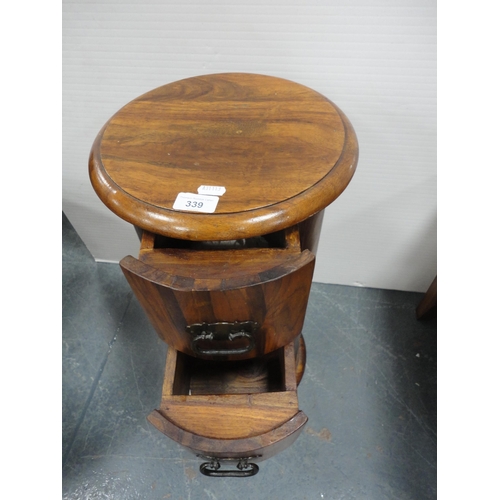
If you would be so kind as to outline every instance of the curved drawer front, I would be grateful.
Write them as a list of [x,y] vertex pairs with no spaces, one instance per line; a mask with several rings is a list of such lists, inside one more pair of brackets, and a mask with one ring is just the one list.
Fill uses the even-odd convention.
[[[252,468],[248,469],[243,465],[248,462],[258,462],[274,455],[294,442],[307,422],[307,417],[298,407],[297,386],[301,376],[300,353],[304,346],[293,342],[261,358],[221,363],[211,360],[196,359],[169,348],[168,352],[160,407],[148,416],[150,423],[167,436],[186,447],[206,461],[200,470],[213,476],[220,473],[218,467],[213,467],[210,462],[220,462],[225,465],[231,462],[241,463],[244,475],[252,475]],[[223,470],[223,465],[220,475],[228,475]]]
[[216,439],[203,437],[192,433],[175,424],[165,416],[163,412],[155,410],[148,416],[148,421],[161,432],[178,443],[187,448],[201,458],[233,459],[250,458],[254,463],[270,458],[293,444],[300,434],[308,420],[307,416],[300,410],[294,415],[277,427],[257,436],[235,439]]
[[[253,258],[246,250],[243,260],[238,252],[176,252],[174,258],[170,254],[168,263],[151,265],[129,256],[121,260],[120,265],[131,287],[161,339],[177,350],[190,355],[204,358],[226,360],[251,358],[271,352],[289,343],[301,333],[307,306],[314,267],[315,256],[307,250],[293,254],[266,249],[253,253],[259,258]],[[218,278],[207,276],[207,266],[211,266]],[[186,267],[186,259],[191,259],[191,265]]]

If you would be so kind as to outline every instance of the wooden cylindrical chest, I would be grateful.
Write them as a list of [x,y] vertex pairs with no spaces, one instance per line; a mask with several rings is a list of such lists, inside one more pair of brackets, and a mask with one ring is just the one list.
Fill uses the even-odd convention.
[[[142,241],[138,257],[125,256],[119,265],[160,338],[169,345],[161,405],[147,417],[160,431],[208,460],[199,468],[205,475],[253,475],[258,469],[257,462],[279,451],[295,440],[308,418],[299,410],[296,389],[305,368],[305,345],[302,334],[324,209],[344,191],[356,169],[358,153],[357,138],[349,121],[336,105],[315,91],[291,81],[263,75],[227,73],[190,78],[159,87],[126,104],[103,126],[93,145],[89,159],[90,179],[97,194],[109,209],[135,227]],[[223,461],[237,461],[237,470],[220,470]]]

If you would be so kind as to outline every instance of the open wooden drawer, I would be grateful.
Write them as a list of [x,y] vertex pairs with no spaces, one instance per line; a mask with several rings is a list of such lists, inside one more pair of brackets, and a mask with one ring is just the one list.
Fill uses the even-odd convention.
[[[205,360],[188,356],[169,347],[160,407],[148,416],[148,420],[164,434],[208,461],[199,468],[205,475],[253,475],[259,469],[255,462],[266,459],[283,450],[294,442],[307,421],[307,417],[298,407],[297,390],[305,365],[305,345],[302,336],[287,345],[260,358],[225,362]],[[220,461],[237,461],[239,471],[219,471]]]
[[131,287],[161,339],[176,350],[190,355],[207,359],[228,360],[252,358],[266,354],[286,345],[301,334],[313,275],[315,256],[308,249],[302,250],[297,226],[265,236],[230,242],[196,242],[177,240],[143,232],[139,260],[127,255],[119,264]]

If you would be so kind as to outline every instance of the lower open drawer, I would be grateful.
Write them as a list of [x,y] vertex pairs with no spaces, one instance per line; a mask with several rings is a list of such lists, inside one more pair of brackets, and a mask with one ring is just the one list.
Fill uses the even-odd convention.
[[250,459],[254,462],[269,458],[294,442],[307,421],[307,416],[298,408],[297,385],[303,373],[305,362],[305,345],[301,337],[286,346],[264,356],[247,360],[219,362],[195,358],[169,348],[167,358],[161,405],[149,415],[148,420],[161,432],[198,455],[212,459]]

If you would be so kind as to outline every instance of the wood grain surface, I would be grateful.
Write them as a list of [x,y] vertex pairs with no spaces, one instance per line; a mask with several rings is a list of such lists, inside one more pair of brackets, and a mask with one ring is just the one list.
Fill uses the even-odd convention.
[[[197,452],[210,453],[231,453],[227,456],[245,456],[241,453],[259,450],[259,454],[267,456],[286,447],[293,442],[308,418],[298,409],[297,391],[297,358],[304,357],[295,352],[301,345],[293,342],[263,359],[230,362],[219,364],[210,361],[196,360],[173,349],[168,349],[161,403],[159,409],[152,412],[148,418],[151,423],[166,435]],[[200,385],[198,375],[205,374],[205,383]],[[275,382],[267,384],[270,379],[282,381],[277,386]],[[198,393],[198,389],[203,389],[203,394]]]
[[[206,323],[254,321],[260,326],[254,334],[255,348],[241,355],[216,356],[219,360],[259,356],[283,346],[300,335],[305,316],[314,268],[315,256],[307,250],[300,252],[272,249],[253,250],[239,250],[201,251],[178,250],[165,253],[152,265],[129,256],[121,260],[120,265],[127,280],[160,338],[179,351],[195,356],[201,356],[193,350],[192,337],[186,329],[189,325]],[[224,349],[230,349],[233,342],[217,342],[213,346],[219,345]]]
[[[353,128],[343,113],[329,99],[306,87],[283,79],[254,74],[229,73],[189,78],[160,87],[139,97],[122,108],[105,124],[95,140],[89,159],[90,177],[95,190],[104,203],[119,216],[139,227],[162,235],[191,240],[226,240],[266,234],[302,221],[326,207],[345,189],[355,171],[358,154],[357,140]],[[173,210],[173,204],[179,192],[195,193],[200,185],[224,186],[227,192],[220,197],[215,213],[211,214]]]
[[173,423],[160,411],[154,410],[147,417],[149,422],[161,432],[194,453],[212,457],[225,458],[234,458],[255,457],[251,462],[258,462],[269,458],[284,450],[295,442],[308,420],[304,412],[298,411],[292,418],[266,433],[247,438],[225,439],[215,439],[202,436],[178,427]]

